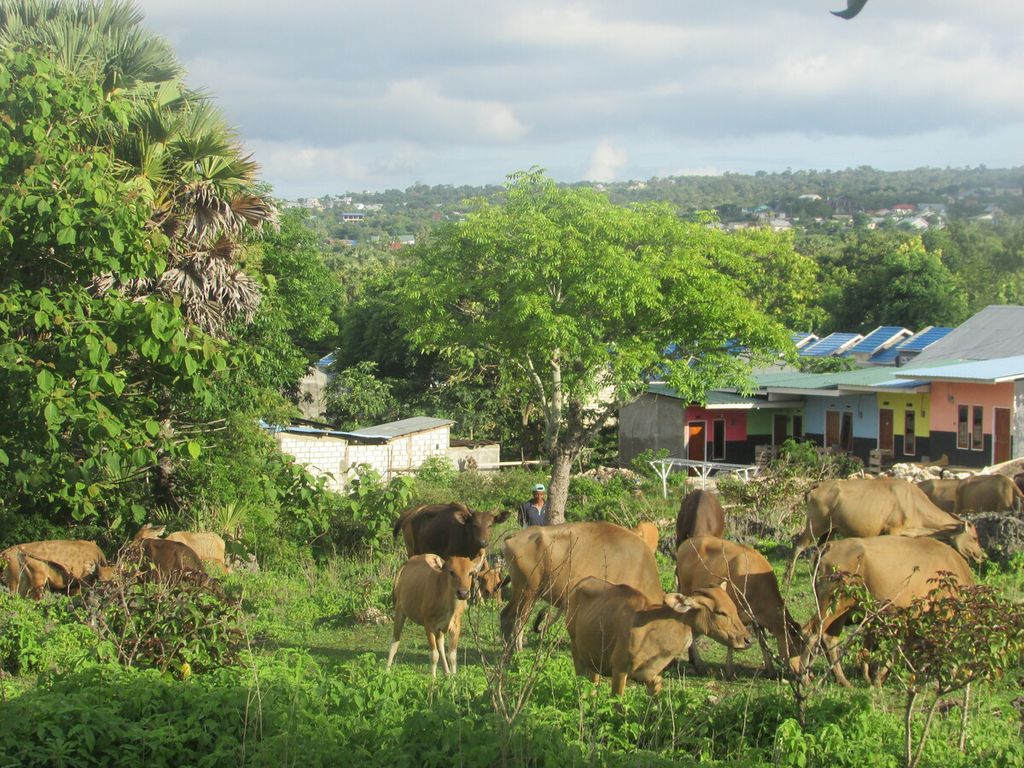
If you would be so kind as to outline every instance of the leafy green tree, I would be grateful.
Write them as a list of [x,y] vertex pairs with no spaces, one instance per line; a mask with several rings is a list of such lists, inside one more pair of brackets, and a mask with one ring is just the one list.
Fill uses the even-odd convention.
[[222,344],[189,327],[178,303],[152,297],[136,300],[117,290],[97,291],[89,287],[95,274],[111,274],[121,283],[149,279],[165,270],[169,251],[168,237],[149,226],[151,209],[123,175],[113,155],[97,143],[95,138],[119,130],[129,118],[131,103],[63,73],[48,59],[8,50],[0,53],[0,210],[0,386],[6,395],[0,403],[0,493],[9,512],[78,520],[101,519],[115,529],[126,511],[143,514],[141,506],[128,510],[132,493],[162,457],[199,456],[201,445],[175,429],[176,404],[186,397],[201,400],[209,396],[206,379],[227,366]]
[[376,363],[365,361],[348,368],[335,368],[327,388],[327,415],[331,422],[345,429],[354,429],[391,419],[397,414],[398,404],[392,394],[390,385],[376,377]]
[[531,402],[543,417],[545,453],[553,465],[549,500],[553,521],[563,520],[572,462],[623,404],[641,392],[649,379],[662,373],[685,397],[700,400],[710,386],[749,387],[749,363],[774,358],[789,344],[784,328],[757,308],[736,281],[716,268],[728,238],[702,225],[684,223],[667,207],[621,208],[591,189],[562,189],[536,171],[512,175],[502,204],[480,201],[464,222],[442,226],[420,250],[401,288],[406,327],[420,350],[437,353],[459,369],[495,368],[502,391]]

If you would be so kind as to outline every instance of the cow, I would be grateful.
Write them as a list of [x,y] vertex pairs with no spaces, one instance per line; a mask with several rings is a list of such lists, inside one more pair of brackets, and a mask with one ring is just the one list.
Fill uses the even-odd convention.
[[[395,609],[393,636],[386,667],[391,668],[398,650],[403,625],[407,618],[424,627],[430,650],[430,669],[432,677],[436,677],[437,664],[440,658],[445,672],[450,675],[455,674],[457,666],[457,650],[461,627],[461,616],[471,591],[473,577],[480,567],[482,560],[474,561],[457,555],[446,559],[434,554],[412,556],[400,570],[395,581],[393,593]],[[445,646],[446,632],[450,639],[447,652]]]
[[689,538],[703,536],[710,536],[718,538],[723,537],[725,515],[724,510],[715,494],[704,490],[695,490],[683,498],[677,515],[676,524],[676,549],[684,541]]
[[[780,659],[793,671],[798,671],[803,642],[800,625],[790,615],[782,598],[774,571],[766,558],[751,547],[714,537],[700,537],[686,540],[677,550],[676,565],[679,592],[693,595],[696,591],[724,582],[727,593],[734,602],[744,623],[763,628],[774,637],[778,645]],[[690,660],[699,671],[703,668],[695,645],[690,647]],[[766,670],[771,670],[774,666],[769,652],[762,642],[761,646]],[[733,671],[732,647],[727,654],[726,672],[731,676]]]
[[166,527],[146,524],[137,533],[133,539],[133,545],[141,555],[153,565],[154,577],[160,582],[185,577],[192,578],[201,583],[207,582],[207,575],[200,558],[189,546],[181,542],[158,538],[164,531]]
[[[32,583],[64,583],[56,588],[62,591],[74,585],[91,583],[97,579],[101,568],[107,566],[106,557],[96,543],[88,540],[48,540],[20,544],[0,552],[0,558],[6,565],[5,579],[8,587],[12,593],[25,594],[33,588],[23,585],[22,579],[28,576],[24,558],[19,562],[18,551],[41,563],[27,568],[36,571],[36,575],[29,578]],[[43,568],[42,563],[49,564],[48,569]],[[42,575],[44,570],[48,570],[45,579]]]
[[166,540],[179,542],[189,547],[205,562],[214,564],[224,571],[229,571],[225,558],[225,541],[220,535],[210,532],[199,532],[177,531],[167,535]]
[[501,627],[504,640],[518,649],[522,648],[524,626],[535,601],[539,598],[564,611],[571,587],[582,578],[592,576],[603,578],[613,583],[626,584],[640,591],[651,604],[662,604],[664,597],[654,556],[643,540],[629,530],[608,522],[597,521],[569,523],[551,526],[531,526],[512,535],[503,544],[504,559],[507,566],[511,585],[511,598],[501,613]]
[[793,554],[785,575],[787,583],[792,579],[798,557],[808,547],[817,542],[821,544],[837,533],[845,537],[867,537],[883,535],[896,535],[909,537],[930,536],[947,540],[965,557],[981,563],[985,557],[973,525],[936,507],[920,488],[909,482],[895,478],[863,479],[823,481],[806,494],[806,525],[795,541]]
[[490,568],[485,571],[481,571],[475,575],[475,582],[478,598],[485,601],[497,598],[500,592],[503,581],[503,574],[499,568]]
[[694,595],[668,594],[659,602],[652,602],[639,590],[624,584],[616,584],[591,576],[578,581],[568,598],[567,623],[575,671],[597,683],[602,675],[611,677],[612,695],[617,696],[623,694],[627,678],[643,683],[652,697],[660,692],[662,682],[661,673],[669,663],[683,655],[692,644],[694,633],[706,634],[731,648],[749,648],[750,638],[736,611],[735,605],[724,591],[724,584],[697,591]]
[[656,552],[659,544],[659,532],[656,524],[648,521],[641,521],[630,530],[644,541],[652,553]]
[[393,524],[393,535],[396,539],[400,531],[405,541],[408,556],[431,553],[444,557],[459,556],[474,559],[490,546],[491,526],[504,522],[510,514],[509,509],[499,513],[472,510],[462,503],[423,505],[404,511]]
[[834,575],[841,572],[852,576],[855,582],[861,584],[881,607],[907,608],[915,599],[929,595],[934,587],[928,580],[936,579],[941,572],[951,572],[958,584],[974,585],[973,575],[965,559],[951,547],[930,537],[877,536],[864,538],[851,538],[828,543],[819,561],[815,586],[818,614],[808,622],[803,631],[807,641],[800,667],[806,670],[811,653],[818,643],[823,641],[837,682],[846,687],[851,686],[841,667],[838,651],[839,636],[855,604],[851,598],[843,598],[830,608],[838,582]]
[[956,511],[957,490],[961,481],[957,479],[928,479],[917,483],[918,487],[926,494],[933,504],[945,512],[953,515]]
[[960,481],[956,496],[956,514],[960,515],[971,512],[994,512],[1001,513],[1019,508],[1019,502],[1024,496],[1013,480],[1005,475],[993,474],[989,475],[977,475]]

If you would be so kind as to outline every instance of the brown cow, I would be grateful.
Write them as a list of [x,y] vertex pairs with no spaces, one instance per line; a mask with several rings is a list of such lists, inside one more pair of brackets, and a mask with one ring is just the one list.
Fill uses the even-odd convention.
[[570,589],[579,580],[588,576],[603,578],[613,583],[626,584],[639,590],[651,604],[660,604],[665,600],[654,555],[643,541],[629,530],[608,522],[579,522],[548,526],[531,526],[509,537],[502,546],[511,584],[511,598],[501,613],[501,627],[506,643],[513,643],[516,649],[521,649],[523,628],[534,604],[538,598],[564,610]]
[[917,483],[917,485],[937,507],[950,514],[954,514],[956,510],[956,504],[957,490],[961,481],[957,479],[929,479]]
[[397,538],[399,531],[403,534],[408,556],[431,553],[444,557],[458,556],[470,558],[476,558],[490,546],[491,526],[504,522],[511,512],[506,510],[498,514],[473,510],[460,503],[424,505],[407,510],[400,515],[393,525],[393,535]]
[[[430,672],[435,677],[439,658],[447,674],[455,674],[457,665],[457,650],[461,627],[461,617],[472,587],[472,579],[482,562],[458,556],[444,559],[434,554],[412,556],[397,574],[393,593],[395,606],[393,637],[388,656],[387,667],[391,667],[397,652],[404,622],[409,619],[425,628],[430,651]],[[445,633],[451,637],[446,654]]]
[[750,638],[736,611],[736,607],[723,590],[724,585],[699,590],[695,595],[667,594],[662,602],[652,603],[639,591],[627,585],[613,583],[594,577],[587,577],[577,582],[568,599],[567,624],[576,674],[587,676],[597,683],[602,675],[612,677],[612,694],[616,696],[623,694],[627,678],[644,683],[652,696],[660,692],[662,682],[661,673],[668,664],[685,653],[692,643],[694,633],[706,634],[731,648],[749,648]]
[[[684,594],[693,594],[700,589],[725,583],[728,595],[735,602],[744,623],[762,627],[776,639],[780,657],[794,671],[798,670],[803,643],[800,626],[789,613],[782,598],[774,571],[766,558],[754,549],[740,544],[713,537],[699,537],[684,542],[677,551],[676,563],[679,591]],[[690,648],[690,660],[699,671],[703,668],[695,645]],[[774,666],[768,649],[762,644],[765,668],[770,671]],[[727,674],[732,675],[733,669],[732,648],[727,655]]]
[[676,526],[676,549],[685,539],[703,536],[712,536],[720,539],[724,533],[725,517],[724,510],[715,494],[705,490],[695,490],[684,497],[677,515]]
[[495,599],[499,594],[503,579],[500,568],[489,568],[488,570],[480,572],[475,575],[475,581],[479,598],[485,601]]
[[102,552],[95,543],[87,541],[46,541],[17,545],[0,552],[0,560],[6,568],[5,581],[10,591],[25,596],[30,595],[35,599],[41,599],[44,589],[66,593],[77,592],[83,585],[110,579],[110,569]]
[[[107,565],[107,559],[97,544],[87,540],[48,540],[20,544],[15,547],[36,558],[55,564],[65,571],[71,578],[87,583],[95,579],[99,568]],[[10,573],[8,568],[8,579]]]
[[18,547],[11,547],[0,554],[6,569],[6,582],[9,590],[24,597],[29,596],[36,600],[40,600],[46,587],[55,592],[70,592],[77,583],[62,567],[27,554]]
[[807,493],[806,522],[804,529],[795,541],[793,554],[786,572],[787,583],[792,579],[797,560],[802,551],[816,542],[823,543],[834,534],[850,537],[869,537],[887,534],[911,537],[932,536],[948,540],[963,556],[981,562],[985,556],[973,525],[936,507],[920,488],[909,482],[894,478],[866,479],[831,480],[820,483]]
[[815,585],[818,613],[806,626],[804,632],[808,640],[801,667],[806,669],[812,649],[823,639],[837,682],[844,686],[850,685],[841,667],[838,652],[839,636],[855,604],[849,599],[840,600],[834,608],[829,607],[838,582],[833,575],[838,572],[849,574],[864,586],[881,607],[907,607],[917,598],[927,595],[935,586],[927,582],[944,571],[952,573],[960,584],[971,585],[974,581],[971,571],[963,557],[946,544],[929,537],[878,536],[866,538],[852,538],[828,543],[818,564],[818,575]]
[[181,577],[192,577],[203,583],[208,578],[200,558],[189,546],[178,541],[170,541],[159,537],[166,527],[146,524],[138,532],[133,539],[133,545],[137,546],[142,555],[154,566],[156,579],[163,581]]
[[960,481],[956,496],[956,514],[963,514],[971,512],[995,512],[1000,513],[1017,509],[1020,501],[1024,496],[1011,478],[998,474],[978,475]]
[[659,542],[659,532],[657,526],[652,522],[646,521],[642,521],[630,530],[644,541],[652,553],[656,552]]
[[225,541],[220,535],[210,532],[198,532],[178,531],[170,534],[166,537],[166,541],[176,541],[184,544],[194,551],[204,562],[215,564],[224,571],[228,571],[225,558]]

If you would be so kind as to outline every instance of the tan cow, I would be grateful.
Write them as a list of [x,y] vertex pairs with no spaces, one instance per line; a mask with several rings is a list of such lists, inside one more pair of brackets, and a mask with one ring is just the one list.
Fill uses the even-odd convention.
[[1013,480],[1005,475],[993,474],[989,475],[977,475],[960,481],[956,496],[956,514],[963,514],[974,512],[996,512],[1000,513],[1017,509],[1020,501],[1024,496]]
[[534,604],[538,598],[564,610],[572,586],[583,577],[594,576],[615,583],[628,585],[640,591],[651,604],[660,604],[665,600],[654,555],[644,542],[629,530],[608,522],[578,522],[549,526],[531,526],[512,535],[503,544],[504,559],[507,566],[511,585],[511,598],[501,613],[501,627],[506,643],[513,643],[516,649],[522,648],[524,626]]
[[166,541],[176,541],[184,544],[194,551],[204,562],[216,564],[222,571],[229,571],[225,558],[225,541],[220,535],[210,532],[198,532],[178,531],[170,534],[166,537]]
[[[102,567],[107,566],[107,561],[102,551],[95,542],[84,540],[50,540],[19,544],[0,552],[0,559],[5,565],[5,580],[10,592],[24,595],[29,593],[40,594],[43,586],[50,586],[59,592],[95,581]],[[24,558],[19,560],[19,552],[31,558],[31,563]]]
[[[766,558],[754,549],[734,542],[712,537],[700,537],[686,541],[678,548],[676,563],[679,591],[684,594],[695,594],[698,590],[725,583],[728,595],[735,602],[743,623],[761,626],[777,640],[780,658],[794,671],[798,671],[803,644],[800,625],[792,618],[785,606],[774,571]],[[694,645],[690,650],[690,660],[699,671],[703,667]],[[765,668],[770,671],[774,666],[768,649],[762,644]],[[732,648],[727,653],[727,675],[733,672]]]
[[791,580],[799,554],[816,542],[823,543],[834,534],[850,537],[866,537],[884,535],[895,535],[911,537],[932,536],[948,541],[965,557],[981,562],[985,557],[973,525],[936,507],[919,487],[904,480],[892,478],[866,479],[831,480],[820,483],[807,493],[806,520],[805,528],[795,541],[793,554],[786,573],[787,582]]
[[653,553],[657,551],[659,540],[659,532],[657,527],[653,522],[645,521],[641,521],[630,530],[642,539],[651,551]]
[[499,594],[503,579],[502,571],[498,568],[489,568],[488,570],[480,572],[475,575],[475,581],[479,598],[485,601],[495,599]]
[[837,682],[848,687],[849,683],[842,670],[838,654],[839,636],[855,604],[849,599],[840,600],[834,607],[830,607],[837,584],[834,574],[842,572],[853,576],[856,583],[861,583],[881,607],[907,607],[917,598],[928,595],[934,587],[928,580],[937,578],[940,572],[951,572],[960,584],[971,585],[975,581],[967,562],[954,549],[930,537],[879,536],[866,538],[852,538],[828,543],[819,562],[815,586],[818,614],[805,626],[804,633],[808,640],[801,667],[806,669],[812,649],[823,640]]
[[934,504],[945,512],[952,514],[956,511],[957,490],[961,481],[957,479],[929,479],[917,483],[918,487],[923,491]]
[[[461,627],[461,617],[471,590],[473,577],[482,563],[458,556],[445,559],[433,554],[410,557],[397,575],[393,592],[395,607],[393,638],[388,655],[387,668],[391,667],[397,652],[404,622],[408,619],[424,627],[430,650],[430,676],[435,676],[439,658],[446,674],[455,674],[457,665],[457,650]],[[445,647],[445,633],[450,637],[447,653]]]
[[714,493],[704,490],[695,490],[687,495],[682,501],[676,518],[676,548],[687,538],[703,536],[723,537],[724,529],[724,510]]
[[142,555],[154,566],[156,578],[162,581],[183,577],[191,577],[203,582],[208,578],[200,557],[185,543],[158,538],[166,527],[146,524],[138,532],[133,539],[133,544],[138,547]]
[[665,596],[663,601],[652,603],[639,591],[627,585],[616,584],[594,577],[587,577],[577,582],[568,599],[567,623],[576,673],[598,682],[602,675],[612,677],[612,695],[623,694],[627,678],[644,683],[652,696],[660,692],[662,682],[661,673],[668,664],[685,654],[691,646],[695,633],[705,634],[731,648],[748,648],[751,640],[732,603],[721,585],[701,590],[690,596],[672,593]]

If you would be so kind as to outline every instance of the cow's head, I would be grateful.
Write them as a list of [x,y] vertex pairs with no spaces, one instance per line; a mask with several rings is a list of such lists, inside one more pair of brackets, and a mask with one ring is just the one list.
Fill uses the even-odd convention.
[[139,542],[146,539],[158,538],[163,534],[166,529],[166,525],[159,525],[159,526],[148,523],[145,523],[139,530],[133,538],[133,542]]
[[473,560],[463,557],[455,556],[442,560],[436,556],[428,556],[427,561],[433,568],[448,577],[450,586],[457,600],[467,600],[470,594],[474,578],[483,563],[482,559]]
[[509,510],[500,512],[472,510],[464,506],[455,512],[454,516],[455,520],[464,526],[466,538],[472,545],[485,550],[490,544],[492,525],[504,522],[510,514]]
[[691,614],[686,622],[698,633],[707,635],[718,642],[735,649],[746,649],[752,644],[748,630],[739,617],[736,605],[726,592],[727,582],[722,582],[720,586],[696,590],[692,596],[686,596],[676,593],[666,595],[665,604],[680,614]]
[[496,596],[500,590],[502,579],[502,574],[499,568],[493,568],[477,574],[476,578],[480,594],[484,600],[490,599]]
[[972,523],[965,521],[962,526],[958,526],[945,537],[949,544],[962,556],[967,560],[979,565],[986,560],[986,554],[980,543],[976,528]]

